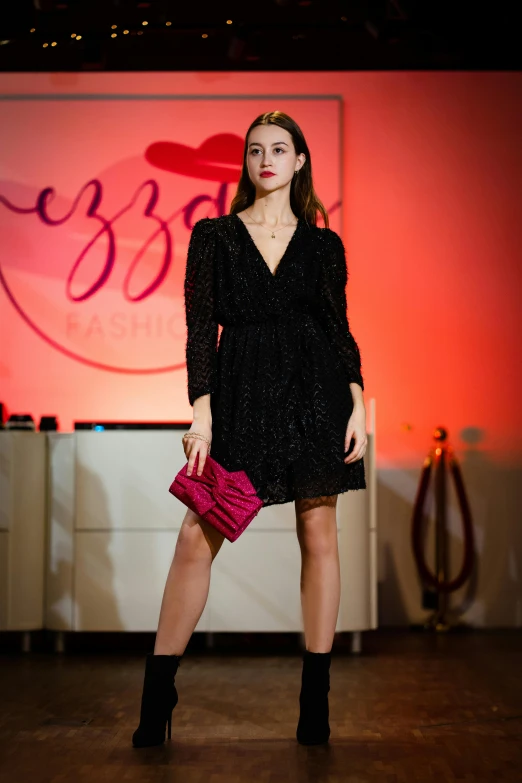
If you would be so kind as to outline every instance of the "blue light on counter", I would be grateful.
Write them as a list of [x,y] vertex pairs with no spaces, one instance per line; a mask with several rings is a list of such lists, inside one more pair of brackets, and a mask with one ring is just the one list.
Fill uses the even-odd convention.
[[93,428],[94,431],[100,432],[105,430],[105,427],[102,425],[95,425]]

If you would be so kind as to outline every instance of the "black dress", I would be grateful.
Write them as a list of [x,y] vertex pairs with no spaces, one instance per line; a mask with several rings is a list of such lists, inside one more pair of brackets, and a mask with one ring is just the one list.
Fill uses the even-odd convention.
[[[245,469],[264,505],[281,504],[299,498],[310,498],[366,488],[363,459],[344,464],[346,427],[354,406],[349,385],[352,381],[363,387],[360,351],[350,331],[347,318],[345,288],[348,276],[343,241],[332,229],[311,226],[301,217],[274,274],[263,259],[245,223],[234,213],[215,218],[202,218],[194,224],[189,244],[184,287],[187,329],[186,355],[189,399],[191,406],[200,395],[211,394],[212,431],[211,456],[228,470]],[[218,342],[218,325],[222,328]]]

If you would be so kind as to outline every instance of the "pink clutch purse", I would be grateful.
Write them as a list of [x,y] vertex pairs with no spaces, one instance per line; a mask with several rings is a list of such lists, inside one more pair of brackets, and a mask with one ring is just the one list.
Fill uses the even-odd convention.
[[197,475],[198,455],[193,467],[192,475],[187,475],[188,461],[175,477],[169,489],[171,493],[189,508],[217,529],[231,542],[237,539],[257,514],[263,505],[263,501],[257,496],[255,489],[244,470],[229,472],[207,453],[202,475]]

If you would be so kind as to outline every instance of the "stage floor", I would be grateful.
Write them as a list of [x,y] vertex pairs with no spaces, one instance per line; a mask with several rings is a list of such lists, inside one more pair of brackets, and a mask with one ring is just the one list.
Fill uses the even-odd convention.
[[522,634],[518,630],[438,634],[407,631],[380,630],[363,634],[363,653],[354,656],[341,647],[332,654],[330,704],[331,737],[328,746],[303,747],[295,740],[301,667],[299,652],[249,654],[218,650],[188,650],[176,679],[180,700],[173,713],[172,740],[157,748],[133,749],[130,738],[138,723],[144,660],[142,653],[2,653],[0,657],[0,778],[8,783],[82,783],[86,781],[133,781],[195,783],[325,783],[350,782],[423,783],[453,781],[522,781]]

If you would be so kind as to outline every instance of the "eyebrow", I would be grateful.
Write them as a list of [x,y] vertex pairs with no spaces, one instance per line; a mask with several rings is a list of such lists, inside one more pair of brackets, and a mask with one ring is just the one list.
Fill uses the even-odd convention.
[[[276,142],[272,143],[272,147],[273,146],[277,144],[285,144],[283,145],[287,146],[289,145],[287,143],[283,141],[278,141],[280,142]],[[261,143],[255,142],[253,142],[249,144],[249,147],[255,145],[262,146]]]

